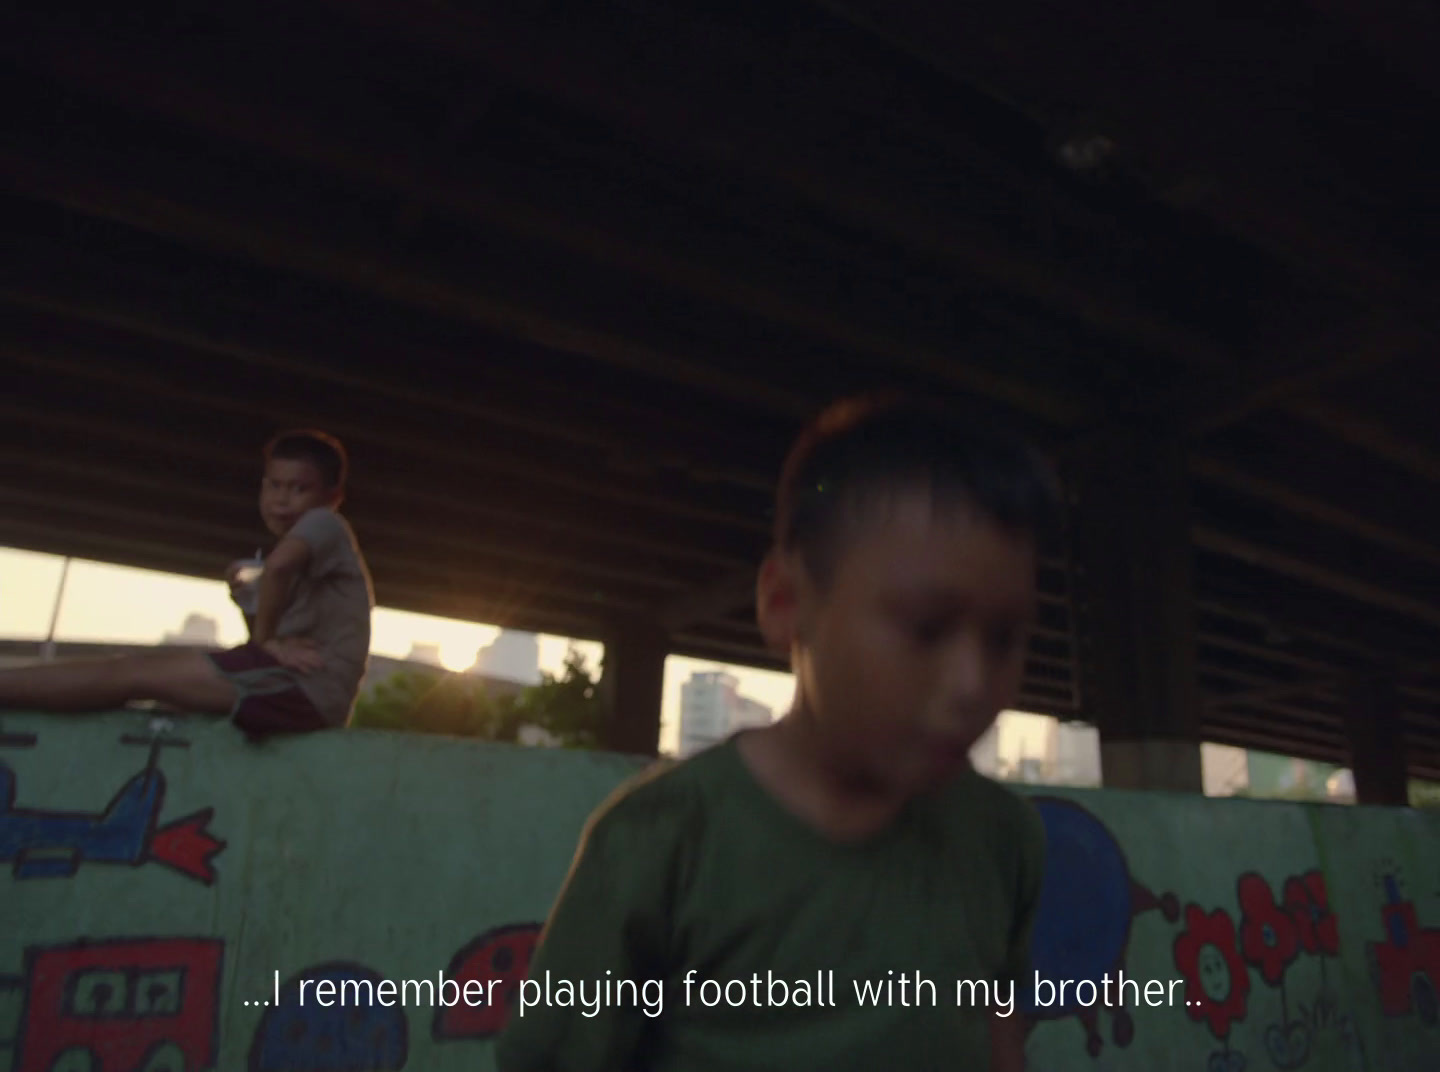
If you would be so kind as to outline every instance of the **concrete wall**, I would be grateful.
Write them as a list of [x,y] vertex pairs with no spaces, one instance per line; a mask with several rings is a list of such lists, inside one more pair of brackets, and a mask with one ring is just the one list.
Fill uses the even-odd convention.
[[[564,874],[584,817],[636,765],[618,757],[354,731],[250,748],[226,724],[181,721],[170,745],[152,746],[146,717],[116,715],[92,718],[3,717],[0,730],[0,1070],[237,1070],[485,1069],[505,1007],[417,1008],[414,988],[402,1008],[296,1007],[294,980],[370,981],[515,979]],[[1175,1007],[1083,1008],[1072,984],[1064,1004],[1041,1009],[1028,1046],[1033,1070],[1376,1070],[1432,1072],[1440,1068],[1440,816],[1122,793],[1035,789],[1053,847],[1035,961],[1046,980],[1160,980]]]

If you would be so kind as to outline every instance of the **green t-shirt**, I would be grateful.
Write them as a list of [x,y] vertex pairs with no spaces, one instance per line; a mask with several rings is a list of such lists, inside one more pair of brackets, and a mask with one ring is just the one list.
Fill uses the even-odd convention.
[[[732,739],[689,760],[643,775],[620,789],[591,819],[530,969],[526,1008],[514,1003],[496,1052],[501,1072],[798,1072],[988,1070],[990,1007],[1023,1004],[1029,937],[1041,884],[1044,834],[1037,811],[1014,793],[971,772],[932,795],[915,800],[889,829],[861,843],[836,844],[783,808],[752,776]],[[892,983],[876,1004],[857,1000],[856,983]]]

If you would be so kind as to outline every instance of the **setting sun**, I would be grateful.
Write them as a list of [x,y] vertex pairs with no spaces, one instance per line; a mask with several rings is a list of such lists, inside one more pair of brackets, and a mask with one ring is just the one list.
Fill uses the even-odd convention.
[[438,657],[441,666],[446,670],[453,673],[460,673],[469,669],[475,661],[476,649],[472,644],[455,641],[443,642],[439,645]]

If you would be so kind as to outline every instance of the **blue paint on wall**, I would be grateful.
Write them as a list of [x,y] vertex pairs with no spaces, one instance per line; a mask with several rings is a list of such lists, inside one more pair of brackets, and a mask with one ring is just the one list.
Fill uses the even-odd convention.
[[[383,977],[361,964],[331,963],[314,967],[287,981],[282,988],[279,1008],[268,1008],[256,1030],[249,1055],[248,1072],[390,1072],[404,1067],[408,1056],[408,1020],[397,998],[390,1008],[378,1004],[341,1004],[342,982],[368,982],[377,988]],[[300,1000],[300,981],[332,981],[336,986],[328,1007],[317,1002],[315,986],[306,987],[304,1004]],[[360,992],[368,996],[370,987]]]
[[[1036,797],[1033,801],[1044,822],[1047,838],[1045,872],[1032,945],[1032,970],[1049,980],[1098,980],[1122,964],[1135,908],[1130,873],[1122,850],[1103,823],[1083,807],[1064,799]],[[1065,1006],[1033,1007],[1034,988],[1026,988],[1031,1014],[1046,1017],[1065,1015],[1077,1010],[1072,998]]]

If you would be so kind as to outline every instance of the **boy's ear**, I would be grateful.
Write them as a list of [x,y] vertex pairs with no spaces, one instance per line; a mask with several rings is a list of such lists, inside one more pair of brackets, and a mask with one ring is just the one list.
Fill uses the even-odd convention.
[[801,579],[794,558],[773,549],[763,560],[757,579],[756,599],[757,623],[768,648],[771,652],[788,660],[791,655],[799,623]]

